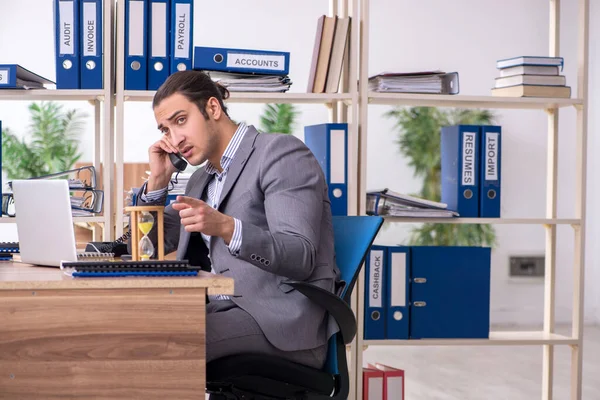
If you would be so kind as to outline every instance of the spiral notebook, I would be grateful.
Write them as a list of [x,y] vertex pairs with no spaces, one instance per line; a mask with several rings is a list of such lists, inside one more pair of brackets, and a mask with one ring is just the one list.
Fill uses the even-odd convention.
[[62,261],[61,267],[67,275],[75,277],[112,277],[135,276],[196,276],[201,267],[191,266],[187,260],[167,260],[161,261],[157,260],[135,261],[110,261],[101,260],[97,261],[82,261],[72,262]]
[[0,242],[0,254],[15,254],[20,252],[19,246],[19,242]]

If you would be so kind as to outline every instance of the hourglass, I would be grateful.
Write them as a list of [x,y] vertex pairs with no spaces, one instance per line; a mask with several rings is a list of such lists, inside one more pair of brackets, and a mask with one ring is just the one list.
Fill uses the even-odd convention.
[[[157,212],[158,227],[158,233],[157,237],[158,245],[158,260],[164,260],[164,206],[135,206],[133,207],[126,207],[125,210],[130,213],[131,244],[132,256],[132,261],[137,261],[148,260],[154,253],[155,248],[148,236],[154,225],[155,220],[151,212]],[[140,239],[140,233],[142,236]]]
[[149,260],[153,256],[154,252],[154,246],[148,235],[152,228],[154,224],[154,218],[150,212],[146,211],[142,211],[138,217],[138,225],[139,229],[143,235],[139,242],[139,246],[138,253],[141,260]]

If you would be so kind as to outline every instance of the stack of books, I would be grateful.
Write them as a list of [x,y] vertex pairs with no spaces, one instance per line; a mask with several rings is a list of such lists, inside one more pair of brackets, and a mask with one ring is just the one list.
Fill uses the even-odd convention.
[[277,51],[248,49],[218,48],[195,46],[194,51],[193,69],[205,72],[216,82],[227,88],[231,92],[288,92],[292,82],[288,75],[289,69],[290,53]]
[[328,16],[323,15],[318,18],[307,88],[307,92],[312,93],[335,93],[339,91],[343,69],[345,65],[345,60],[348,60],[349,44],[351,28],[351,17]]
[[495,86],[492,90],[492,96],[525,97],[571,98],[571,88],[566,85],[566,80],[565,76],[560,74],[565,60],[561,57],[529,56],[521,56],[512,58],[499,60],[497,62],[497,68],[500,72],[500,76],[495,79]]
[[387,189],[377,190],[367,192],[367,197],[366,214],[371,215],[424,218],[447,218],[460,216],[457,212],[447,209],[447,204],[418,198],[408,195],[395,192],[386,188]]

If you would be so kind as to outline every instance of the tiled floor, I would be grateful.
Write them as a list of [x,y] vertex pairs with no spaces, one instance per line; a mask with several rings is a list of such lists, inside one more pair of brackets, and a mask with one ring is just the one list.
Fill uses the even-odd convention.
[[[379,346],[368,348],[363,354],[364,362],[378,362],[404,369],[406,374],[406,400],[534,400],[541,399],[542,373],[542,346],[478,346],[468,347]],[[600,327],[586,327],[584,331],[583,362],[583,400],[600,400]],[[555,346],[554,399],[570,400],[570,391],[571,351],[569,346]],[[568,327],[560,327],[556,332],[566,334],[570,331]]]

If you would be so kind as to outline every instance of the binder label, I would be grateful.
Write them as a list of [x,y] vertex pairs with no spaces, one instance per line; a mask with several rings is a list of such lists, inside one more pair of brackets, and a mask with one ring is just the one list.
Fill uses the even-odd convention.
[[330,130],[330,184],[345,184],[345,168],[346,164],[345,157],[345,130],[338,130]]
[[370,257],[370,266],[369,270],[370,274],[369,301],[369,307],[382,307],[382,298],[381,298],[383,257],[383,250],[371,250]]
[[74,33],[74,5],[73,1],[60,1],[59,4],[60,36],[60,55],[64,54],[71,55],[75,54],[73,35]]
[[144,39],[144,2],[140,1],[132,1],[130,3],[129,26],[129,39],[128,43],[129,47],[129,56],[144,56]]
[[491,180],[493,181],[498,180],[498,136],[499,136],[497,132],[487,132],[485,140],[486,140],[485,147],[485,180]]
[[227,67],[234,68],[263,69],[277,71],[284,71],[285,65],[285,57],[282,55],[265,55],[237,53],[229,53],[227,59]]
[[83,8],[84,20],[82,28],[84,31],[83,36],[84,40],[83,53],[84,56],[97,56],[97,32],[96,9],[96,3],[91,3],[87,2],[83,4]]
[[476,136],[476,132],[463,132],[462,170],[462,186],[475,186],[475,168]]
[[406,307],[406,253],[392,252],[391,255],[391,281],[392,293],[390,293],[392,307]]
[[8,85],[9,83],[9,70],[3,69],[1,70],[0,71],[0,85]]
[[151,36],[152,34],[151,55],[153,57],[167,57],[167,3],[153,3],[152,7]]
[[190,4],[176,4],[176,14],[175,18],[176,24],[175,28],[176,32],[175,39],[175,58],[189,58],[190,40],[190,27],[191,21],[190,8],[191,8]]

